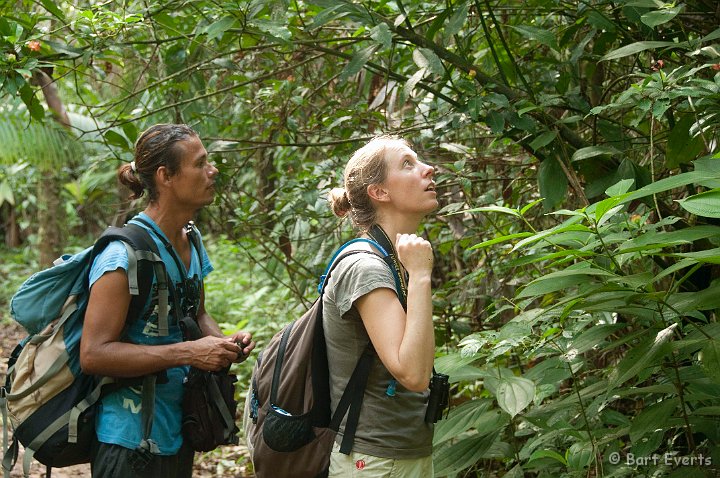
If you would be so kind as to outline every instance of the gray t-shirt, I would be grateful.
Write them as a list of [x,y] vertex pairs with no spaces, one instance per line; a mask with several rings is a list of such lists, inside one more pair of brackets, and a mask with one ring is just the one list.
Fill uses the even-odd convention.
[[[390,268],[378,255],[367,253],[360,253],[344,258],[333,271],[323,296],[323,322],[327,347],[331,387],[331,406],[335,409],[359,358],[370,341],[354,302],[359,298],[375,289],[383,287],[395,290],[394,280]],[[395,396],[387,396],[386,391],[392,377],[376,354],[364,398],[353,447],[353,451],[374,456],[397,459],[409,459],[429,456],[432,452],[433,425],[429,425],[424,422],[428,392],[419,393],[409,391],[397,383]],[[341,442],[345,424],[344,420],[336,441]]]

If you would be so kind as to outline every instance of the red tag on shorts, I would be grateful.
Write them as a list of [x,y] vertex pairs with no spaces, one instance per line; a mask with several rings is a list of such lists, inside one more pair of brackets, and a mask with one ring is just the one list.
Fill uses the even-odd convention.
[[357,460],[355,464],[357,470],[361,470],[364,469],[365,465],[365,464],[364,460]]

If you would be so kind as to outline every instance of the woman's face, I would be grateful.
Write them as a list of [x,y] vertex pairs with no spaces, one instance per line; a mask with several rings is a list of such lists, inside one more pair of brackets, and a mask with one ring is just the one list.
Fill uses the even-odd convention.
[[213,202],[215,193],[215,178],[218,172],[217,168],[207,160],[207,153],[201,141],[198,137],[193,136],[178,143],[177,147],[181,150],[181,163],[178,172],[171,177],[172,184],[173,200],[179,205],[185,205],[189,208],[198,209]]
[[385,158],[387,169],[387,175],[382,187],[387,190],[392,206],[399,211],[423,216],[437,209],[438,203],[434,180],[434,168],[420,160],[415,152],[402,141],[391,141],[385,148]]

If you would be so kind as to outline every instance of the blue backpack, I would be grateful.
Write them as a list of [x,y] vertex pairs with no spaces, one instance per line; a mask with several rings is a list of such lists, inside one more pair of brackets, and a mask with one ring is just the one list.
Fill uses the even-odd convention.
[[[143,386],[143,407],[142,416],[144,439],[140,447],[152,451],[154,443],[149,439],[154,409],[154,390],[156,375],[142,377],[131,382],[85,375],[80,369],[79,348],[84,316],[89,297],[89,272],[94,259],[112,241],[120,240],[127,247],[129,262],[128,278],[131,300],[126,322],[137,320],[148,302],[154,277],[158,277],[159,333],[168,335],[168,281],[164,265],[155,243],[146,230],[130,223],[123,228],[109,227],[94,245],[74,255],[65,255],[55,261],[54,266],[36,273],[23,283],[11,300],[11,315],[29,334],[14,350],[9,359],[5,386],[0,389],[0,404],[3,420],[3,467],[7,476],[17,460],[19,444],[24,445],[23,474],[28,476],[33,458],[49,468],[90,462],[91,445],[95,440],[95,409],[100,397],[120,387],[135,384]],[[8,446],[8,422],[13,430],[13,442]]]

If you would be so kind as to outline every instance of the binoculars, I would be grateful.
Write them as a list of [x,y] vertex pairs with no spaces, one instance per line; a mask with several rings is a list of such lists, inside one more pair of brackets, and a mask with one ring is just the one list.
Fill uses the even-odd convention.
[[430,382],[430,391],[425,418],[425,423],[435,423],[443,418],[443,414],[449,405],[449,394],[450,390],[449,381],[449,375],[434,372]]

